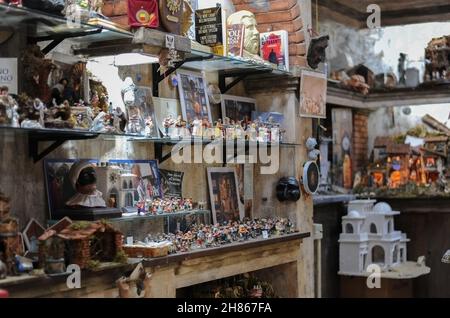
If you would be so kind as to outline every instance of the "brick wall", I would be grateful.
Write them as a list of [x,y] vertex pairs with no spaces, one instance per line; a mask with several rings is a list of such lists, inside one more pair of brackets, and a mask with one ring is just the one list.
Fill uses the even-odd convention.
[[354,111],[353,118],[353,171],[356,172],[366,168],[368,160],[368,115],[363,113],[355,112]]
[[289,35],[289,45],[290,65],[302,67],[307,66],[306,56],[305,31],[306,29],[303,23],[301,15],[301,8],[298,0],[260,0],[256,2],[253,0],[232,0],[235,6],[236,10],[247,10],[255,13],[258,24],[258,30],[261,32],[284,30],[288,31]]
[[[235,6],[236,11],[243,10],[247,10],[255,13],[258,24],[258,28],[260,32],[264,32],[282,30],[288,31],[289,35],[289,45],[290,65],[301,67],[307,66],[306,55],[305,33],[306,28],[302,20],[301,13],[301,8],[298,0],[231,0]],[[103,13],[111,18],[113,22],[117,23],[123,26],[128,26],[127,9],[127,0],[105,0],[104,3]]]

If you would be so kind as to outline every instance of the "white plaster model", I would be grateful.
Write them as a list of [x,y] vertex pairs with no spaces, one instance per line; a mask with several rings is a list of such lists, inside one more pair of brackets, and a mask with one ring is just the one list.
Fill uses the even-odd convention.
[[112,165],[97,168],[97,186],[103,193],[104,200],[109,203],[111,203],[111,199],[114,198],[116,207],[133,207],[135,203],[134,195],[136,191],[133,185],[133,179],[136,175],[127,170],[124,170],[118,166]]
[[393,211],[389,204],[382,202],[375,204],[376,200],[357,200],[349,202],[348,209],[348,214],[342,218],[342,233],[339,240],[340,248],[340,269],[339,274],[344,275],[359,275],[365,273],[369,265],[376,264],[380,266],[383,271],[387,271],[397,266],[407,262],[407,249],[406,244],[410,240],[406,238],[406,234],[394,230],[394,216],[401,212]]

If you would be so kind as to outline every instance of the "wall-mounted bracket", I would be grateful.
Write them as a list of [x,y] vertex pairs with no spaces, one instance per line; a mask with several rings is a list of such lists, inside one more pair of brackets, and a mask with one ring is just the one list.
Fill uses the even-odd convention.
[[[262,70],[243,70],[238,72],[236,71],[230,71],[232,72],[224,71],[219,71],[219,87],[221,91],[222,94],[225,94],[232,88],[240,82],[246,78],[253,75],[264,74],[270,73],[273,71],[270,69],[266,69]],[[233,76],[234,80],[230,83],[226,85],[226,79],[228,78],[232,78]]]
[[[99,133],[81,132],[82,133],[59,131],[55,132],[49,131],[30,131],[28,134],[29,152],[29,156],[33,159],[34,163],[36,163],[55,150],[65,142],[69,140],[81,140],[94,139],[98,137]],[[53,142],[43,150],[39,152],[39,142]]]
[[87,36],[97,34],[102,32],[103,27],[99,27],[93,30],[76,32],[71,32],[59,33],[52,35],[37,37],[30,37],[30,41],[34,43],[45,41],[51,41],[46,47],[42,49],[42,53],[46,54],[50,53],[53,49],[66,39]]
[[158,63],[152,65],[153,79],[153,96],[155,97],[159,97],[159,83],[169,76],[181,67],[186,63],[191,62],[202,61],[206,60],[211,59],[215,56],[211,54],[210,55],[204,56],[195,56],[186,58],[182,61],[176,62],[174,66],[162,74],[161,74],[159,70],[160,68],[160,64],[156,64]]

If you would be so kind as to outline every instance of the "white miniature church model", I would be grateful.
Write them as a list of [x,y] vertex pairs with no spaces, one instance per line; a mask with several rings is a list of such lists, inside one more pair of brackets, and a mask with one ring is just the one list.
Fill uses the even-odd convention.
[[348,214],[342,218],[342,233],[339,240],[340,248],[340,275],[360,275],[366,272],[369,265],[374,264],[379,265],[384,272],[407,261],[407,249],[406,244],[410,240],[406,238],[406,234],[394,230],[394,216],[400,214],[400,212],[393,211],[389,204],[382,202],[375,204],[376,200],[358,200],[349,202],[348,209]]

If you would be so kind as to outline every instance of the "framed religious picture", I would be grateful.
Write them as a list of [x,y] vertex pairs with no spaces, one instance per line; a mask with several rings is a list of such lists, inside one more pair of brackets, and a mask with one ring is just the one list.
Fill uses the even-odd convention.
[[207,170],[209,189],[212,210],[213,220],[214,223],[222,223],[227,221],[244,219],[244,207],[240,199],[238,177],[234,168],[214,168],[210,167]]
[[208,119],[210,123],[212,120],[208,95],[206,79],[201,73],[182,70],[177,71],[178,79],[178,83],[183,119],[190,123],[195,119],[199,120]]
[[241,97],[237,96],[227,95],[222,95],[221,105],[222,111],[222,118],[225,122],[225,118],[229,118],[230,120],[239,121],[250,121],[252,118],[252,114],[256,109],[256,100],[254,99]]
[[326,106],[327,84],[327,79],[326,75],[321,73],[309,71],[302,71],[301,77],[300,90],[300,117],[321,118],[326,118]]
[[49,219],[57,219],[67,207],[67,202],[77,194],[76,190],[70,176],[70,173],[74,165],[78,164],[80,162],[90,162],[93,166],[98,167],[98,160],[88,160],[66,159],[46,159],[44,162],[44,169],[49,210],[50,214]]

